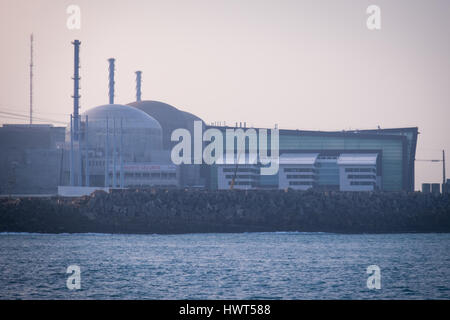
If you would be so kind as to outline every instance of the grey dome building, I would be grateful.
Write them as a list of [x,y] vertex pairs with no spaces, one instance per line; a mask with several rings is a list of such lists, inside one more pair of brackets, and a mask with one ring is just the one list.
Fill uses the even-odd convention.
[[[123,149],[122,155],[125,161],[141,162],[152,161],[152,152],[162,150],[162,129],[158,121],[147,114],[137,109],[124,105],[114,104],[112,105],[104,105],[92,108],[82,114],[83,121],[88,115],[88,141],[89,149],[100,150],[104,150],[106,141],[106,126],[108,120],[109,142],[109,153],[112,154],[115,141],[118,149],[121,131],[122,129]],[[115,131],[115,140],[114,139],[114,129]]]
[[202,121],[203,127],[204,125],[203,120],[192,114],[178,109],[171,105],[162,102],[149,100],[140,101],[131,103],[128,105],[140,110],[141,110],[159,122],[162,128],[163,136],[163,148],[166,150],[171,150],[172,146],[177,143],[171,142],[171,134],[175,129],[182,128],[189,130],[193,135],[194,121]]
[[[119,179],[125,178],[125,184],[131,185],[130,179],[134,177],[133,171],[140,170],[139,166],[145,170],[149,170],[153,167],[146,168],[145,165],[167,163],[167,157],[162,147],[162,129],[159,122],[141,110],[124,105],[116,104],[109,104],[95,107],[88,110],[80,116],[80,131],[78,137],[74,131],[74,140],[71,148],[71,128],[70,123],[66,130],[66,142],[67,150],[74,149],[74,154],[67,154],[65,167],[75,172],[74,181],[75,185],[105,186],[110,185],[117,186]],[[105,179],[105,172],[109,172],[110,178]],[[87,177],[89,175],[89,183],[86,183]],[[120,176],[121,172],[126,176]],[[154,183],[160,183],[155,179]]]
[[[163,149],[169,151],[179,142],[171,142],[171,135],[173,131],[179,128],[183,128],[188,130],[193,138],[194,130],[194,121],[201,121],[203,129],[205,129],[205,124],[202,119],[190,113],[178,109],[171,105],[162,102],[149,100],[145,100],[141,101],[137,101],[129,104],[128,105],[140,110],[141,110],[159,122],[162,128],[163,136]],[[181,164],[181,173],[180,182],[182,186],[205,186],[205,175],[202,165],[186,164]],[[191,139],[192,143],[192,151],[193,149],[193,139]],[[193,151],[192,153],[192,161],[193,159]]]

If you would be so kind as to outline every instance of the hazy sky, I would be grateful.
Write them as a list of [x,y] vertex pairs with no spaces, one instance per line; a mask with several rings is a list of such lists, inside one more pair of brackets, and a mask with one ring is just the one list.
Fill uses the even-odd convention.
[[[108,102],[108,58],[116,57],[116,102],[125,104],[135,100],[135,70],[143,70],[143,99],[162,101],[197,115],[207,122],[220,121],[230,124],[242,120],[253,126],[272,127],[276,122],[280,128],[323,130],[361,129],[418,126],[420,133],[416,159],[440,158],[443,147],[450,156],[450,0],[401,1],[397,0],[310,0],[212,0],[206,1],[176,0],[94,0],[86,1],[28,0],[0,0],[0,87],[0,111],[28,114],[29,101],[29,36],[32,31],[35,36],[34,108],[36,117],[66,122],[72,110],[73,39],[81,39],[81,111]],[[416,162],[416,189],[423,182],[441,182],[442,167],[439,163]],[[371,31],[366,28],[366,8],[373,3],[381,8],[381,30]],[[65,10],[71,3],[81,7],[81,30],[69,30],[66,26],[68,15]],[[26,122],[0,115],[0,123]],[[450,177],[450,165],[446,167]]]

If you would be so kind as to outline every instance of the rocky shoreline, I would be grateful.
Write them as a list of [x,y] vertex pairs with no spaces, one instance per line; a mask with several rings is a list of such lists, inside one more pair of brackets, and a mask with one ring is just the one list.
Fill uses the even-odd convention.
[[163,234],[196,233],[293,231],[310,232],[361,233],[450,232],[450,194],[437,195],[420,193],[336,192],[301,191],[221,191],[148,189],[150,190],[115,190],[110,194],[100,191],[96,192],[90,196],[75,198],[52,197],[48,198],[0,198],[0,232],[71,233],[124,233],[143,234],[156,233]]

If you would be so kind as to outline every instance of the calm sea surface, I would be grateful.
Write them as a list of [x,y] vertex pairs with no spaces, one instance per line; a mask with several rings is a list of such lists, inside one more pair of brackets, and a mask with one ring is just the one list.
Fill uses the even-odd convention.
[[[245,234],[132,235],[88,234],[0,234],[0,299],[6,299],[450,299],[450,234],[343,235],[320,233],[249,233]],[[69,290],[66,285],[67,277],[66,270],[69,265],[79,265],[81,272],[81,290]],[[381,290],[368,289],[366,268],[370,265],[379,265],[381,272]]]

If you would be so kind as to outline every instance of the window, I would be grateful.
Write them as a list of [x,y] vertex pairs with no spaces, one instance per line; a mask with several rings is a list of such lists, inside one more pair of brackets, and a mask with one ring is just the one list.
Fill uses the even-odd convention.
[[348,175],[348,178],[351,179],[374,179],[372,180],[376,179],[376,176],[372,175]]
[[374,186],[376,185],[375,182],[361,181],[351,181],[350,185],[368,186]]
[[289,181],[289,185],[303,185],[312,186],[313,184],[313,182],[309,181]]
[[226,173],[243,172],[245,172],[259,174],[259,170],[255,168],[240,168],[238,167],[236,171],[236,168],[223,168],[223,172]]
[[[257,185],[257,183],[250,181],[238,181],[234,183],[234,185],[238,185],[247,186],[256,187]],[[231,185],[231,181],[230,182],[229,180],[228,185]]]
[[[236,175],[236,179],[257,179],[257,176],[253,175]],[[235,176],[233,175],[226,175],[225,178],[230,179],[231,179]]]
[[376,169],[372,168],[345,168],[345,172],[371,172],[376,173]]
[[317,178],[313,175],[287,175],[287,179],[314,179]]
[[284,172],[306,172],[311,173],[309,172],[314,172],[316,171],[312,168],[284,168]]

